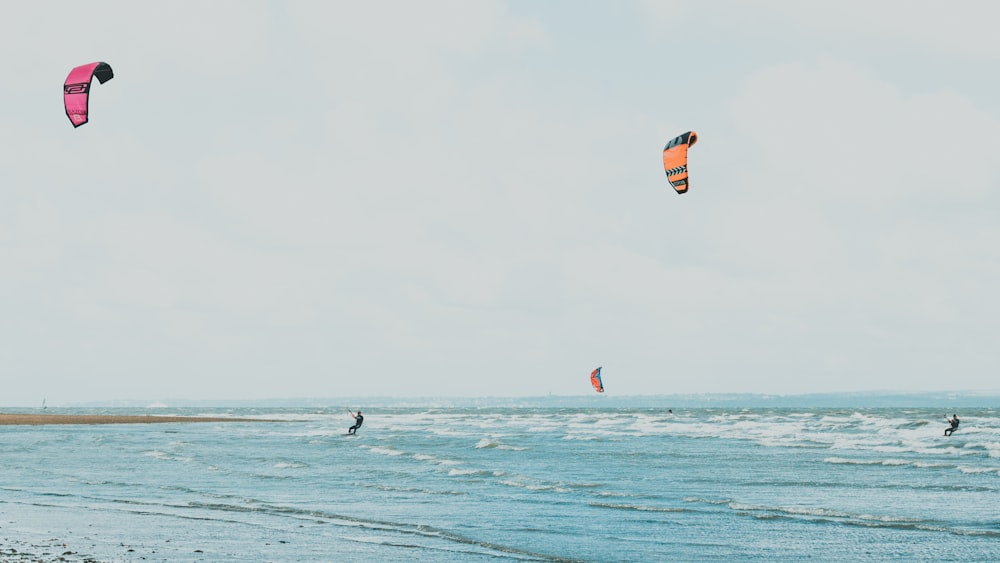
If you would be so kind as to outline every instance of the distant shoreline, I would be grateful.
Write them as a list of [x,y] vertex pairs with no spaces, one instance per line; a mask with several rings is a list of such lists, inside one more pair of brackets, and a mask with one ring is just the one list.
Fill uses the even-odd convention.
[[111,424],[141,424],[164,423],[225,422],[277,422],[276,420],[245,418],[223,417],[173,416],[145,415],[89,415],[67,414],[22,414],[0,413],[0,426],[5,425],[88,425]]

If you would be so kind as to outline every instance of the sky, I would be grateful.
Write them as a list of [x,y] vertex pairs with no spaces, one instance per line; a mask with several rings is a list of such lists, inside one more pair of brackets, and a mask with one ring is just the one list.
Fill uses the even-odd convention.
[[[590,393],[589,372],[601,365],[608,395],[997,390],[1000,360],[1000,41],[994,31],[1000,5],[989,1],[555,1],[293,2],[177,0],[156,5],[126,1],[17,3],[0,20],[0,57],[6,70],[0,104],[0,406],[27,406],[121,399],[225,400],[388,395],[404,397],[576,395]],[[74,130],[62,109],[61,85],[72,67],[97,60],[111,64],[116,78],[91,90],[90,123]],[[700,138],[689,154],[690,191],[678,196],[665,179],[660,152],[667,140],[692,129]]]

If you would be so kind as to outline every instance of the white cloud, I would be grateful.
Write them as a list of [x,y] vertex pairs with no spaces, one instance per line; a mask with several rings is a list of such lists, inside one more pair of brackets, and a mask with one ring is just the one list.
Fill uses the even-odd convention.
[[999,171],[990,155],[995,153],[1000,125],[994,116],[979,109],[954,91],[944,91],[929,95],[904,96],[893,85],[877,80],[855,66],[823,57],[814,66],[780,65],[762,70],[750,77],[732,104],[733,115],[742,133],[753,141],[753,149],[767,160],[765,173],[773,189],[814,193],[815,197],[835,201],[854,200],[858,206],[896,204],[901,201],[947,193],[948,198],[976,199],[989,191]]
[[[718,239],[721,263],[739,264],[756,275],[769,277],[782,293],[767,306],[812,332],[824,324],[835,339],[822,347],[820,333],[804,343],[819,368],[833,370],[850,385],[863,386],[867,378],[909,383],[926,389],[940,385],[938,373],[958,344],[987,330],[997,309],[981,302],[998,274],[991,257],[1000,239],[986,210],[994,204],[1000,170],[993,156],[999,147],[1000,125],[993,113],[979,108],[953,90],[911,95],[843,61],[821,56],[813,65],[784,64],[762,69],[749,77],[731,105],[735,125],[760,160],[754,168],[744,171],[755,178],[755,192],[744,194],[723,220],[733,226],[728,234]],[[982,365],[983,356],[964,350],[972,365]],[[935,341],[934,345],[913,346],[927,338]],[[865,339],[876,333],[877,348]],[[797,342],[791,332],[784,337]]]
[[9,61],[18,80],[13,85],[51,80],[54,75],[64,77],[73,66],[99,60],[109,62],[116,70],[133,75],[156,76],[164,90],[174,87],[177,73],[215,74],[256,68],[267,51],[271,15],[265,2],[229,0],[208,3],[184,0],[151,6],[142,6],[132,2],[111,0],[82,3],[63,2],[55,9],[52,5],[24,4],[11,8],[0,23],[0,44],[6,51],[22,55]]
[[[794,0],[734,1],[708,4],[686,0],[644,0],[639,6],[649,29],[681,37],[686,41],[697,43],[717,29],[741,30],[762,39],[781,39],[788,35],[821,33],[847,41],[866,41],[879,50],[920,48],[926,51],[982,59],[1000,59],[1000,42],[996,41],[993,23],[1000,14],[997,4],[988,0],[964,0],[946,3],[927,0],[871,2],[863,0],[846,0],[833,3],[807,3]],[[797,39],[798,46],[812,48],[814,44],[807,39]]]
[[985,0],[967,0],[945,3],[922,0],[903,2],[866,2],[862,0],[851,0],[834,3],[807,4],[790,0],[778,0],[770,2],[754,3],[754,7],[770,10],[788,19],[792,25],[838,33],[851,33],[885,42],[892,40],[925,47],[930,50],[976,58],[1000,59],[1000,41],[996,40],[993,23],[1000,14],[1000,10],[996,3]]

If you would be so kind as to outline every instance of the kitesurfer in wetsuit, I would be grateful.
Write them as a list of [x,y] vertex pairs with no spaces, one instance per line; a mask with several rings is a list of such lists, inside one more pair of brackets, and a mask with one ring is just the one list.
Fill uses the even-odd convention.
[[950,424],[950,428],[946,428],[944,431],[944,436],[950,436],[954,431],[958,429],[960,421],[956,414],[953,414],[953,418],[949,420]]
[[359,410],[356,415],[349,412],[354,419],[356,420],[355,424],[348,429],[348,434],[355,434],[357,429],[359,429],[362,425],[364,418],[361,411]]

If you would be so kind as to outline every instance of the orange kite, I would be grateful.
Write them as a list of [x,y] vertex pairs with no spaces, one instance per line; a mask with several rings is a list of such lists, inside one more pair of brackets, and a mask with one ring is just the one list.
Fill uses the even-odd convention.
[[667,143],[663,151],[663,158],[664,168],[669,181],[679,195],[686,192],[689,186],[688,177],[688,149],[696,143],[698,138],[697,133],[690,131],[675,138]]

